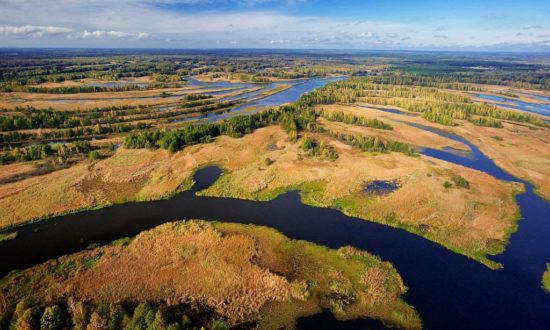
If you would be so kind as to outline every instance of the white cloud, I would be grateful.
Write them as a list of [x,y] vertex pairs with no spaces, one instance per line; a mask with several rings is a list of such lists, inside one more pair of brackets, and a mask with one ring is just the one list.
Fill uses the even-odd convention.
[[53,36],[57,35],[66,34],[73,30],[69,28],[58,27],[52,26],[42,26],[24,25],[22,26],[0,26],[0,35],[11,36],[25,36],[40,37],[46,35]]
[[544,28],[540,25],[527,25],[529,26],[525,26],[521,29],[526,30],[541,29],[542,29]]
[[[141,47],[219,47],[223,45],[237,45],[231,42],[238,40],[238,47],[328,48],[333,47],[362,48],[409,48],[452,47],[456,45],[467,47],[481,47],[493,45],[505,40],[511,44],[520,43],[540,43],[538,36],[550,34],[549,28],[536,26],[510,25],[505,27],[481,29],[477,26],[468,24],[468,18],[458,21],[446,20],[443,25],[426,22],[375,20],[356,20],[331,17],[303,16],[287,14],[282,11],[265,11],[255,10],[252,5],[264,2],[288,4],[305,0],[85,0],[0,0],[2,13],[0,17],[0,46],[50,46],[65,47],[70,46]],[[173,4],[214,4],[224,2],[243,4],[228,12],[213,10],[188,12],[186,6],[178,6],[179,10],[167,10]],[[530,32],[522,29],[533,30],[537,35],[529,36],[515,36],[519,32]],[[505,36],[499,40],[498,35]]]
[[369,38],[373,37],[373,34],[370,32],[364,33],[366,32],[363,32],[357,35],[358,38]]
[[120,31],[107,31],[103,30],[89,31],[85,30],[84,32],[78,33],[72,37],[93,38],[103,38],[108,37],[120,39],[140,40],[141,39],[149,38],[150,36],[149,34],[144,32],[136,33],[131,33]]
[[279,39],[277,40],[270,40],[270,44],[286,44],[290,42],[289,40],[283,39]]

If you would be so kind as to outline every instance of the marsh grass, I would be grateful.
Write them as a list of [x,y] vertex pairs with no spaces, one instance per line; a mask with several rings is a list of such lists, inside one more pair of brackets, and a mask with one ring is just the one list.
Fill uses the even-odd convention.
[[18,234],[18,233],[16,230],[15,232],[5,233],[0,233],[0,242],[10,240],[17,238]]
[[111,244],[60,258],[20,272],[13,272],[0,282],[0,288],[7,303],[0,311],[3,316],[12,311],[18,301],[25,298],[44,306],[72,301],[84,301],[95,304],[135,304],[146,301],[155,305],[171,306],[188,305],[200,309],[212,310],[223,320],[234,326],[242,323],[259,321],[262,328],[278,328],[285,325],[293,328],[296,318],[316,313],[327,307],[340,319],[367,317],[379,319],[387,324],[401,328],[420,328],[421,324],[417,312],[399,298],[407,291],[403,281],[392,265],[368,253],[349,247],[333,250],[307,242],[288,239],[280,233],[267,227],[224,223],[209,223],[201,221],[171,222],[142,233],[132,240],[122,239],[125,244]]
[[541,281],[543,289],[549,293],[550,293],[550,264],[547,264],[547,267],[545,272],[544,273]]

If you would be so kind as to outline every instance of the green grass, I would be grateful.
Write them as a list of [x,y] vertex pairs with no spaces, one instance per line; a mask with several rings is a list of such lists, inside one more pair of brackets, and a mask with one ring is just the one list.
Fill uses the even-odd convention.
[[542,281],[541,280],[543,289],[549,293],[550,293],[550,262],[547,266],[545,273],[543,274]]
[[134,238],[128,237],[122,237],[124,238],[120,238],[110,243],[111,246],[125,246],[129,244],[133,239]]
[[0,242],[5,241],[11,240],[17,238],[18,234],[18,232],[12,232],[10,233],[1,233],[0,236]]

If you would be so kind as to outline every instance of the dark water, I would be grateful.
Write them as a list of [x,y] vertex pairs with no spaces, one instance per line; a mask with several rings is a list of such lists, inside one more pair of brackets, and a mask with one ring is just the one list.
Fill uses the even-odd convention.
[[370,194],[379,195],[386,195],[396,190],[400,187],[399,183],[397,181],[377,180],[373,180],[375,181],[368,182],[365,186],[364,191]]
[[[519,110],[533,113],[548,116],[550,116],[550,104],[543,104],[531,103],[509,98],[496,96],[487,94],[476,94],[475,96],[482,99],[487,100],[494,104],[498,106]],[[539,96],[541,98],[545,97]]]
[[[210,167],[198,171],[195,177],[197,183],[193,189],[167,200],[138,203],[130,203],[58,217],[18,228],[19,238],[0,243],[0,274],[5,274],[13,269],[29,267],[49,259],[81,250],[91,243],[106,243],[123,236],[130,236],[168,221],[194,218],[264,225],[275,228],[291,238],[306,240],[333,248],[350,245],[369,251],[394,264],[409,288],[404,300],[416,307],[428,329],[547,329],[550,324],[550,295],[543,292],[540,282],[546,263],[550,261],[550,205],[533,193],[532,186],[526,182],[526,193],[517,196],[523,217],[505,252],[493,258],[504,265],[503,270],[493,271],[479,263],[445,249],[441,246],[406,231],[343,215],[337,210],[316,208],[300,204],[298,192],[289,192],[269,202],[259,202],[222,198],[198,197],[194,193],[211,185],[222,174],[218,168]],[[498,167],[472,144],[460,137],[424,126],[417,126],[466,144],[472,149],[468,157],[442,150],[424,149],[423,154],[486,172],[500,179],[520,181]],[[369,328],[378,326],[371,320],[355,320],[350,323],[333,321],[326,313],[300,320],[300,327],[310,329]]]

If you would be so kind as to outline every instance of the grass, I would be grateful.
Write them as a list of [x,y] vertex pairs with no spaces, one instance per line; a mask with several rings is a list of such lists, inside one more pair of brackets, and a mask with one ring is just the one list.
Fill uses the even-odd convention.
[[302,241],[292,240],[267,227],[225,223],[211,223],[194,220],[168,223],[140,234],[133,239],[123,238],[124,244],[111,244],[59,258],[23,271],[11,273],[0,282],[5,304],[0,304],[0,315],[8,314],[23,297],[44,306],[66,302],[70,299],[97,304],[146,302],[164,306],[192,305],[201,310],[213,310],[218,317],[233,326],[249,322],[259,322],[259,328],[295,327],[296,318],[317,313],[328,307],[338,319],[347,319],[368,317],[381,320],[387,325],[402,328],[421,328],[421,321],[415,310],[400,298],[407,290],[401,278],[393,266],[366,252],[348,246],[335,250]]
[[0,233],[0,242],[5,241],[12,240],[18,237],[18,232],[12,232],[10,233]]
[[[141,201],[167,198],[180,191],[189,189],[193,183],[192,176],[195,170],[209,164],[217,164],[226,172],[214,185],[199,194],[221,197],[230,197],[253,200],[269,200],[289,190],[301,190],[302,202],[318,207],[332,207],[359,218],[393,225],[410,231],[437,242],[448,248],[479,260],[485,255],[502,251],[509,236],[515,225],[517,206],[513,198],[517,185],[499,181],[486,174],[448,163],[422,157],[409,157],[396,153],[380,154],[361,152],[322,134],[310,133],[312,137],[337,151],[339,157],[333,161],[307,156],[300,146],[300,140],[296,143],[290,142],[286,133],[277,126],[270,126],[240,138],[220,137],[210,144],[190,146],[174,154],[161,151],[119,149],[114,156],[85,167],[75,167],[6,185],[0,186],[0,196],[9,196],[0,200],[0,212],[5,215],[2,219],[18,223],[26,222],[32,216],[49,216],[54,208],[60,208],[55,214],[65,213],[133,200]],[[403,183],[399,189],[386,196],[369,196],[363,192],[363,184],[373,180],[397,180]],[[444,189],[443,182],[454,176],[460,176],[469,183],[471,189]],[[387,215],[393,212],[396,221],[389,221]],[[83,199],[92,196],[95,200]],[[63,203],[52,203],[64,199]]]
[[[231,167],[225,165],[225,174],[211,187],[199,193],[203,195],[258,200],[270,200],[289,190],[300,190],[303,203],[313,206],[336,208],[349,215],[401,228],[436,242],[455,252],[463,254],[492,268],[500,267],[486,256],[503,251],[509,236],[516,226],[518,208],[515,202],[516,185],[499,181],[486,174],[431,159],[406,157],[395,153],[378,155],[358,152],[317,134],[316,139],[321,139],[338,150],[339,158],[332,162],[306,157],[300,147],[300,141],[275,150],[262,150],[252,151],[256,156],[254,160]],[[379,179],[398,180],[403,183],[399,189],[385,196],[371,196],[363,192],[363,183]],[[453,177],[458,189],[447,189],[442,184]],[[269,166],[264,165],[266,156],[273,160]],[[266,145],[282,144],[274,139]],[[277,173],[286,173],[282,177]]]
[[550,293],[550,264],[547,264],[547,267],[545,273],[543,274],[542,281],[541,280],[543,289],[549,293]]

